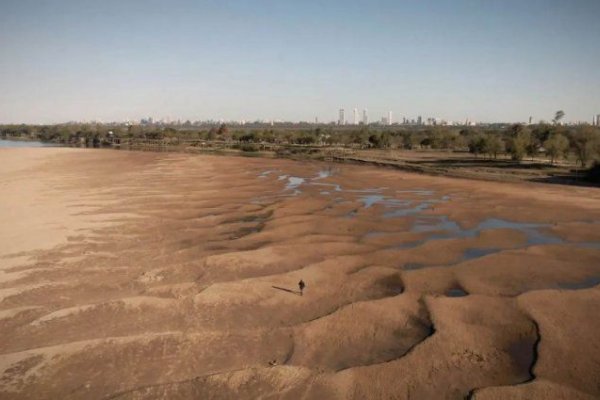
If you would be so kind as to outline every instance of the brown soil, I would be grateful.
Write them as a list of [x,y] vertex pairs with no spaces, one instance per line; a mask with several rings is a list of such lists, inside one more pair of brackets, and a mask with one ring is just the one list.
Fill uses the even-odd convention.
[[[23,399],[259,398],[538,399],[591,399],[600,397],[600,318],[600,190],[538,184],[485,182],[427,176],[371,167],[282,160],[117,151],[42,148],[38,149],[0,149],[3,166],[0,191],[0,398]],[[301,296],[297,284],[302,279],[307,285]]]

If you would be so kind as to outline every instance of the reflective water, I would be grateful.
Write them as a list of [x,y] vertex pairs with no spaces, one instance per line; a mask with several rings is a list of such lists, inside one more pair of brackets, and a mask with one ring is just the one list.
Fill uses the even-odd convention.
[[8,140],[0,139],[0,147],[16,148],[31,147],[56,147],[61,145],[51,143],[47,143],[36,141],[24,141]]
[[469,248],[464,251],[462,259],[465,261],[483,257],[487,255],[495,253],[500,251],[503,249],[493,248]]
[[403,267],[404,270],[414,270],[423,268],[425,265],[421,263],[405,263]]
[[450,289],[446,294],[446,296],[451,297],[463,297],[468,295],[468,293],[464,290],[460,288],[452,288],[454,289]]
[[573,290],[590,288],[600,284],[600,276],[596,276],[598,277],[591,277],[584,280],[580,282],[570,283],[562,283],[558,286],[562,289]]
[[433,190],[421,189],[414,189],[410,190],[396,190],[396,193],[410,194],[414,194],[422,196],[431,196],[435,193],[434,192]]
[[333,175],[333,170],[331,169],[326,169],[318,171],[317,176],[312,180],[316,180],[323,179],[329,177]]
[[435,240],[457,238],[471,238],[478,237],[484,231],[490,230],[507,229],[515,230],[525,234],[527,245],[560,244],[565,242],[563,239],[548,232],[544,232],[543,229],[549,227],[549,224],[529,223],[518,222],[495,218],[489,218],[481,222],[474,229],[462,229],[459,224],[451,220],[446,216],[430,216],[430,217],[418,219],[412,227],[411,231],[416,232],[441,232],[431,236],[428,240]]
[[[306,177],[279,175],[277,179],[286,182],[283,192],[287,192],[286,196],[302,195],[302,190],[311,186],[322,187],[315,192],[322,196],[330,197],[334,194],[344,193],[346,197],[335,197],[329,209],[336,204],[348,202],[359,202],[365,210],[377,206],[382,208],[380,216],[385,219],[410,217],[415,218],[409,231],[427,236],[422,239],[401,243],[388,248],[398,250],[415,248],[432,241],[450,239],[477,238],[485,231],[504,229],[517,231],[525,236],[525,242],[520,248],[536,245],[562,244],[567,243],[582,247],[600,249],[600,243],[594,242],[577,243],[567,242],[550,231],[551,224],[520,222],[497,218],[488,218],[478,223],[474,228],[466,229],[447,215],[432,215],[430,211],[434,211],[435,205],[451,201],[451,196],[447,194],[439,195],[433,190],[422,188],[389,191],[387,187],[348,189],[330,179],[326,182],[318,182],[334,176],[333,168],[321,169],[314,175]],[[458,262],[478,259],[504,250],[493,246],[466,248]],[[368,231],[362,238],[366,239],[395,232]],[[403,266],[405,270],[419,269],[427,265],[419,263],[408,263]],[[357,216],[360,209],[356,208],[344,214],[342,218],[351,219]],[[259,177],[266,177],[275,171],[268,170],[261,173]]]
[[385,212],[383,215],[384,218],[394,218],[405,217],[419,214],[424,211],[430,208],[431,202],[422,202],[411,208],[403,208],[397,209],[390,211]]
[[289,190],[298,188],[301,185],[305,182],[305,179],[300,177],[291,176],[287,178],[288,182],[286,185],[285,190]]
[[329,187],[333,188],[333,190],[337,192],[341,192],[342,190],[341,186],[338,184],[329,183],[311,182],[311,185]]

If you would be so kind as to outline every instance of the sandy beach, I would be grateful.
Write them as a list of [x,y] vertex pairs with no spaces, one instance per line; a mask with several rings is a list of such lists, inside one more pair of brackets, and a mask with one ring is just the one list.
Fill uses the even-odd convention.
[[[272,159],[62,148],[0,148],[0,398],[5,399],[256,399],[598,399],[600,395],[600,189],[533,183],[503,183],[425,176],[375,167]],[[307,284],[301,296],[297,285],[301,279]]]

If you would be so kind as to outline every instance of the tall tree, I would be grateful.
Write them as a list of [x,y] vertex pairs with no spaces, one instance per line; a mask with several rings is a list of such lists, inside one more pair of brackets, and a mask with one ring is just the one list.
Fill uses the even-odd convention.
[[481,134],[477,133],[475,136],[471,137],[468,143],[469,152],[473,154],[477,157],[478,155],[486,150],[486,141],[485,137]]
[[497,159],[498,154],[504,152],[505,148],[504,142],[502,140],[497,134],[490,133],[485,136],[485,141],[484,143],[485,151],[489,156],[491,158]]
[[554,164],[555,160],[558,158],[565,156],[567,151],[569,147],[569,142],[567,138],[563,135],[559,133],[555,133],[548,138],[544,143],[544,147],[551,161],[551,164]]
[[565,116],[565,112],[562,110],[558,110],[560,111],[556,111],[555,116],[553,120],[554,125],[555,124],[558,124],[563,117]]
[[516,125],[511,126],[511,138],[509,142],[509,151],[513,160],[520,162],[531,147],[531,134],[530,130],[522,125]]
[[571,146],[577,157],[577,159],[580,163],[582,167],[586,167],[593,158],[598,155],[600,145],[599,134],[597,130],[590,126],[585,126],[573,133],[571,142]]

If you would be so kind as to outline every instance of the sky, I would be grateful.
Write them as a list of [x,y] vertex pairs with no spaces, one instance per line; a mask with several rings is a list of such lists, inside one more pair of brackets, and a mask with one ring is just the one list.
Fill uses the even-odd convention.
[[456,121],[506,122],[551,120],[556,110],[564,110],[568,121],[591,121],[592,115],[600,114],[600,0],[398,0],[394,1],[236,0],[205,1],[161,0],[0,0],[0,123],[55,123],[77,120],[119,121],[144,117],[199,120],[245,120],[336,121],[339,108],[346,109],[346,118],[351,119],[353,108],[368,109],[370,120],[378,120],[392,110],[394,118],[436,117]]

